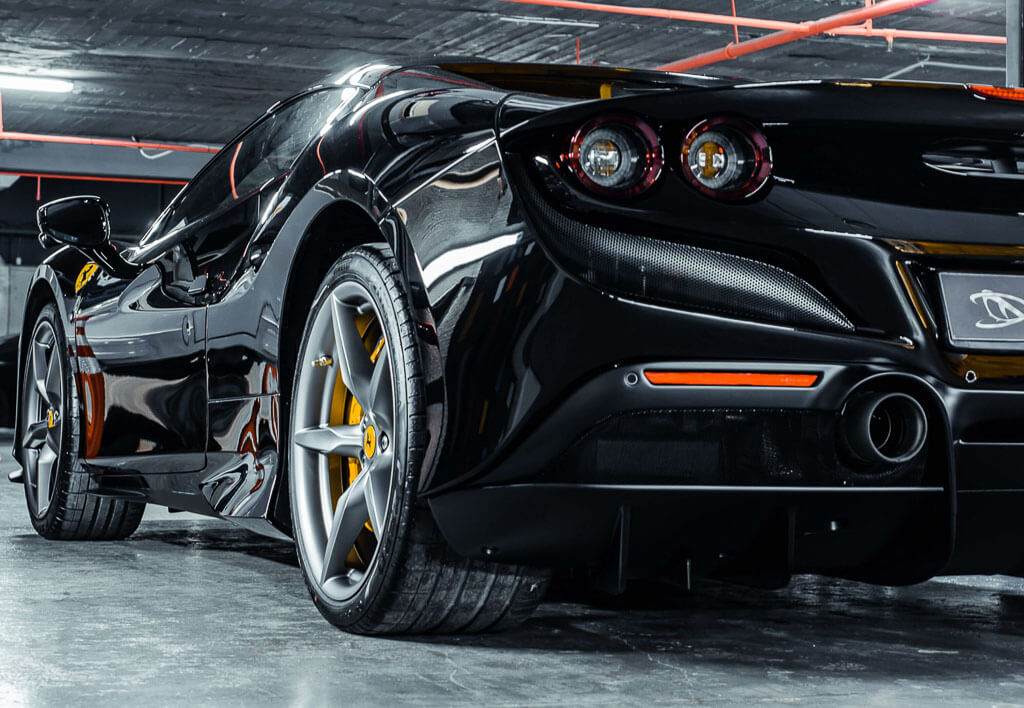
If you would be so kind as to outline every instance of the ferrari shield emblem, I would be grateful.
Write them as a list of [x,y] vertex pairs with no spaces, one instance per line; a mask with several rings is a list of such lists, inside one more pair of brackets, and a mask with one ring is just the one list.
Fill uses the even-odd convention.
[[90,262],[83,267],[77,277],[75,287],[76,295],[88,283],[95,274],[98,269],[98,264]]

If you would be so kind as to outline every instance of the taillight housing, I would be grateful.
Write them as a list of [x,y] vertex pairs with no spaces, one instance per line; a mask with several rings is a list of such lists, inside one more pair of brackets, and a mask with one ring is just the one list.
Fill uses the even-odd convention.
[[723,200],[740,200],[750,197],[759,191],[767,181],[772,168],[771,150],[762,132],[754,126],[738,119],[719,117],[702,121],[693,127],[684,138],[680,156],[682,172],[689,183],[704,194]]
[[1019,88],[999,87],[996,86],[971,84],[967,87],[976,95],[987,98],[994,98],[1013,101],[1024,101],[1024,89]]
[[611,196],[632,196],[647,190],[657,181],[663,166],[663,149],[656,133],[647,123],[638,118],[620,115],[603,117],[590,121],[575,133],[570,141],[566,162],[579,181],[588,189],[599,194]]

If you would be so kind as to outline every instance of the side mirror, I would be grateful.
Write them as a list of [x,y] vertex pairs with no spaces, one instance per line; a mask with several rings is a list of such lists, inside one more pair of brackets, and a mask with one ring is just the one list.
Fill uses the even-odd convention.
[[48,239],[58,243],[81,248],[97,248],[109,243],[110,235],[109,208],[102,198],[94,196],[73,196],[50,202],[37,209],[37,221],[40,231],[41,239]]
[[39,241],[45,247],[62,244],[76,248],[98,264],[106,273],[119,278],[130,278],[142,271],[141,267],[126,261],[110,240],[109,208],[103,199],[96,196],[74,196],[52,201],[37,209],[37,223],[40,230]]

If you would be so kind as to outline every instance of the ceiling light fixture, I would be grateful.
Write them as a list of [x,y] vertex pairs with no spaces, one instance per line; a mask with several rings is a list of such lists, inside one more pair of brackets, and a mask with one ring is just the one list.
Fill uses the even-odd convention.
[[72,82],[58,79],[37,77],[29,75],[0,74],[0,89],[7,90],[21,90],[41,92],[62,93],[70,92],[73,88]]
[[531,16],[499,16],[498,20],[520,24],[538,24],[558,26],[566,26],[582,28],[599,28],[601,23],[576,20],[565,20]]

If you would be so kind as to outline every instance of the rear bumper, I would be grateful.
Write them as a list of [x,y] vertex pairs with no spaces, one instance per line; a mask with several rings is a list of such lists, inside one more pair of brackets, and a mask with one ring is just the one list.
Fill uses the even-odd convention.
[[[885,583],[914,582],[940,572],[1020,572],[1024,516],[1015,512],[1024,493],[1024,358],[998,350],[979,355],[958,350],[948,342],[935,293],[928,289],[937,271],[994,272],[1007,267],[1007,259],[959,246],[933,252],[855,231],[856,209],[893,215],[888,206],[848,202],[778,185],[765,200],[737,209],[703,202],[686,207],[669,200],[619,207],[601,205],[530,171],[531,144],[507,160],[523,218],[516,245],[482,259],[461,300],[436,296],[445,390],[437,453],[420,484],[450,545],[466,555],[548,565],[605,565],[639,576],[682,565],[694,571],[783,577],[794,571],[826,573]],[[838,418],[855,391],[903,392],[919,402],[928,416],[928,442],[916,469],[863,472],[843,459]],[[647,369],[818,374],[813,387],[655,386],[643,378]],[[900,225],[918,225],[919,211],[899,208],[897,222],[877,232],[907,237]],[[997,232],[962,222],[963,231],[985,240]]]
[[[616,368],[586,382],[473,486],[435,495],[430,504],[443,534],[457,551],[467,556],[549,566],[621,568],[625,578],[682,572],[784,579],[794,572],[822,573],[887,584],[915,583],[939,573],[1024,573],[1024,427],[1019,440],[983,440],[986,421],[994,431],[1009,431],[1024,409],[1024,392],[1000,390],[963,390],[931,378],[867,364],[835,365],[686,362],[688,370],[811,371],[821,376],[812,388],[696,386],[655,386],[641,374],[645,369],[683,367],[678,361]],[[637,453],[635,466],[607,459],[616,454],[615,441],[601,439],[588,455],[566,456],[566,451],[585,445],[610,421],[677,414],[682,418],[719,410],[775,416],[790,414],[837,416],[853,390],[879,384],[912,394],[927,410],[930,423],[926,463],[916,477],[847,478],[833,469],[803,470],[779,448],[772,451],[777,469],[755,456],[752,476],[737,475],[732,464],[743,451],[727,450],[730,438],[723,435],[719,457],[705,457],[693,464],[691,447],[674,448],[662,457],[670,468],[652,476],[652,457]],[[710,470],[707,478],[687,476],[695,465]],[[805,440],[790,446],[802,453],[811,444]],[[825,449],[838,442],[822,440]]]

